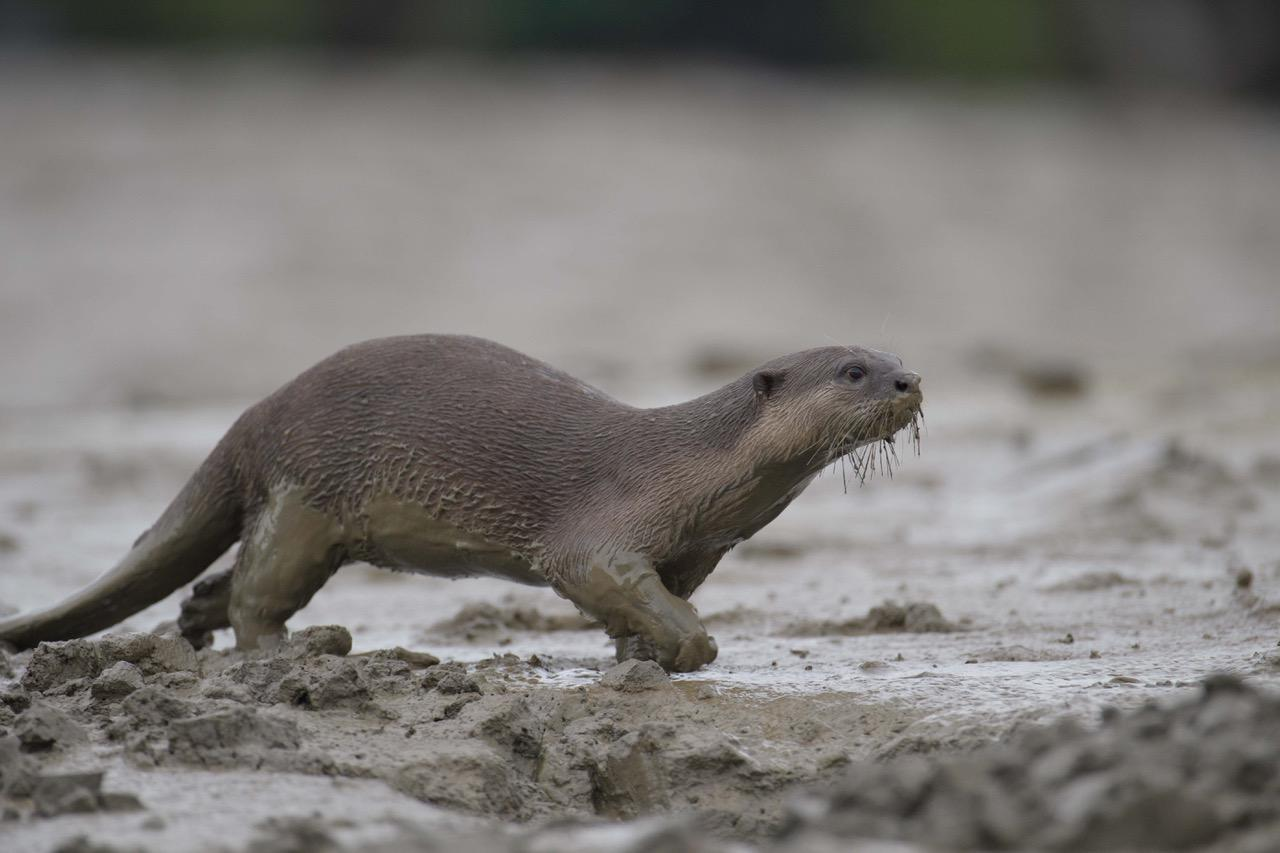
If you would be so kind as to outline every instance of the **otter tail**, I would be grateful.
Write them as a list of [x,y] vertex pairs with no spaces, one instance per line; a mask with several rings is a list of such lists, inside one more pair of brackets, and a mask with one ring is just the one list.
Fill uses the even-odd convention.
[[70,639],[101,631],[144,609],[194,579],[239,539],[243,512],[234,487],[231,461],[225,440],[209,456],[153,526],[139,538],[118,565],[90,585],[53,607],[0,621],[0,640],[27,649],[42,641]]

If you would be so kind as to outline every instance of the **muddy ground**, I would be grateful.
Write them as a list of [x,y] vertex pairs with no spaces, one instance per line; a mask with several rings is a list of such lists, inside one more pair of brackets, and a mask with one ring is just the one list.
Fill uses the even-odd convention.
[[346,567],[292,623],[296,641],[276,654],[240,657],[223,637],[199,654],[165,632],[182,591],[122,625],[130,634],[46,647],[0,663],[4,850],[115,849],[175,850],[478,849],[847,849],[851,838],[888,849],[1276,849],[1280,664],[1280,233],[1280,123],[1243,107],[1142,100],[1097,104],[1059,93],[925,92],[707,68],[336,68],[301,62],[5,58],[0,94],[7,130],[1,169],[0,603],[21,610],[57,600],[109,567],[162,509],[241,408],[350,340],[413,330],[484,333],[558,364],[639,405],[689,397],[783,351],[844,339],[895,350],[926,377],[924,452],[864,484],[833,470],[757,537],[734,550],[693,598],[722,651],[712,667],[672,679],[641,665],[615,669],[606,639],[552,592],[481,580],[453,582]]

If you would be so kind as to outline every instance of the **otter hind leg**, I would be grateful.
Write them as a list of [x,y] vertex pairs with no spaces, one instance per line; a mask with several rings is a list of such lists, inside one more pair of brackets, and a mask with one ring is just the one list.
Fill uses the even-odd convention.
[[286,636],[285,623],[296,612],[303,608],[347,558],[341,524],[333,517],[306,504],[296,490],[287,490],[273,495],[262,513],[252,522],[242,543],[230,581],[228,616],[236,637],[237,648],[248,649],[274,644]]
[[178,623],[182,636],[198,649],[208,646],[212,640],[212,632],[216,630],[231,627],[229,613],[233,570],[229,569],[199,580],[193,587],[191,596],[182,602]]

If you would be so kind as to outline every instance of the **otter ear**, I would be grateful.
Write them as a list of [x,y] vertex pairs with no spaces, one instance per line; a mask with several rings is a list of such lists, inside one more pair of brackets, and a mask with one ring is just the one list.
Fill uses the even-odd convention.
[[785,370],[767,369],[756,372],[753,378],[753,387],[757,396],[766,399],[774,394],[785,378]]

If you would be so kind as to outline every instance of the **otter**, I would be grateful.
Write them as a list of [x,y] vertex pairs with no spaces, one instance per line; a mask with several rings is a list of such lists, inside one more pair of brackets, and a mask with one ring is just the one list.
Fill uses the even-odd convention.
[[865,464],[871,446],[911,426],[917,441],[922,379],[889,353],[852,346],[811,349],[775,359],[710,393],[682,404],[646,409],[631,407],[561,371],[497,343],[466,336],[416,335],[368,341],[339,350],[243,413],[152,527],[141,536],[116,568],[57,606],[0,622],[0,639],[18,648],[91,634],[110,627],[195,579],[238,540],[233,568],[197,582],[178,619],[179,629],[197,648],[217,629],[231,627],[241,650],[274,644],[286,636],[285,624],[342,565],[352,562],[447,577],[488,576],[550,587],[600,623],[615,641],[617,658],[652,658],[669,671],[692,671],[716,659],[717,647],[687,600],[729,550],[768,524],[827,466],[849,455]]

